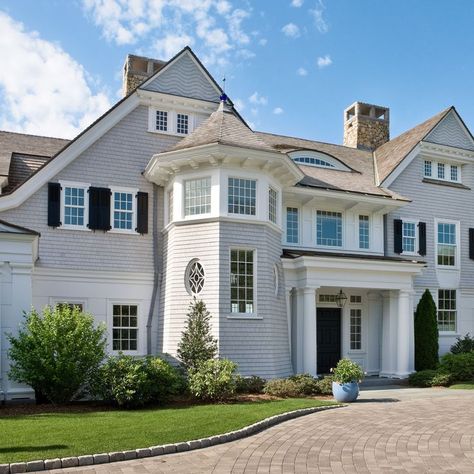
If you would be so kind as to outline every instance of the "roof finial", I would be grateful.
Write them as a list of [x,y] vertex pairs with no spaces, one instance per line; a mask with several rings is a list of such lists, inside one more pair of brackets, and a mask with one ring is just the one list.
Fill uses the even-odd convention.
[[228,97],[225,92],[225,90],[226,80],[225,75],[222,80],[222,93],[220,96],[220,101],[226,104]]

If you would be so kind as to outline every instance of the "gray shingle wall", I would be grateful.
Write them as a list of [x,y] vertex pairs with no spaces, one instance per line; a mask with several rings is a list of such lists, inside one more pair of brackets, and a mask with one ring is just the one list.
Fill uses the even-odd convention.
[[154,80],[149,83],[145,88],[147,90],[205,100],[219,102],[219,94],[216,90],[202,73],[198,67],[187,53],[174,63],[173,67],[167,69]]
[[474,150],[474,145],[470,137],[468,136],[456,117],[454,112],[452,110],[438,126],[426,137],[425,141],[461,148],[469,150]]
[[[38,266],[91,270],[117,270],[139,272],[149,272],[153,270],[151,225],[152,221],[152,186],[141,174],[153,154],[168,148],[177,142],[179,138],[147,132],[148,124],[148,108],[139,106],[95,143],[55,177],[51,181],[66,180],[85,182],[95,186],[118,186],[135,187],[149,194],[149,234],[143,236],[55,229],[47,227],[47,186],[44,186],[17,208],[0,213],[0,218],[41,232]],[[161,223],[163,218],[163,205],[159,209]]]

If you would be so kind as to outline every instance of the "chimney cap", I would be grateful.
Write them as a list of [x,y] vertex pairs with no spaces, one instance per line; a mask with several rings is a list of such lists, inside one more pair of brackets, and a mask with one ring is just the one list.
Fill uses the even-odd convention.
[[355,117],[362,117],[366,119],[378,120],[380,121],[389,122],[389,113],[390,109],[388,107],[362,102],[356,101],[344,110],[344,117],[345,121],[351,120]]

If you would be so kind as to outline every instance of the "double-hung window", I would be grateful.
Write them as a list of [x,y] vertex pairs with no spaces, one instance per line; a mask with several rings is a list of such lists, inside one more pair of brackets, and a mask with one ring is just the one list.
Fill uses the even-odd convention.
[[112,229],[118,231],[123,231],[134,232],[136,225],[135,211],[136,207],[135,199],[136,191],[129,190],[112,189]]
[[416,242],[417,244],[417,223],[409,221],[403,221],[402,233],[402,237],[403,253],[415,253],[417,247]]
[[461,165],[451,164],[430,160],[425,160],[423,163],[423,176],[426,178],[450,182],[459,183],[461,182]]
[[441,266],[456,266],[457,264],[456,260],[457,248],[457,240],[456,223],[441,222],[437,222],[437,264]]
[[274,189],[271,187],[269,187],[268,202],[268,206],[269,218],[270,222],[275,223],[277,222],[277,214],[278,196],[278,192]]
[[62,204],[61,209],[61,220],[64,228],[77,229],[83,229],[87,230],[88,218],[88,191],[89,185],[77,183],[66,183],[62,182],[61,185],[62,189],[61,196],[61,200]]
[[317,210],[316,223],[317,245],[325,246],[340,247],[342,246],[342,214],[343,213]]
[[228,212],[231,214],[254,215],[256,214],[256,180],[239,178],[228,178]]
[[286,207],[286,232],[287,238],[286,236],[287,243],[297,244],[299,241],[299,209],[294,207]]
[[138,347],[138,306],[131,304],[113,304],[112,307],[113,320],[112,335],[112,347],[114,351],[137,351]]
[[231,299],[230,304],[231,313],[245,313],[250,314],[254,313],[254,251],[255,250],[231,249],[230,262],[230,279]]
[[369,235],[369,216],[365,215],[359,215],[359,248],[362,249],[368,249],[369,247],[370,242]]
[[456,331],[457,307],[456,294],[456,290],[448,289],[438,289],[438,327],[439,331],[447,331],[452,332]]
[[211,177],[206,177],[204,178],[194,179],[185,181],[184,192],[185,216],[192,216],[196,215],[207,214],[211,212]]

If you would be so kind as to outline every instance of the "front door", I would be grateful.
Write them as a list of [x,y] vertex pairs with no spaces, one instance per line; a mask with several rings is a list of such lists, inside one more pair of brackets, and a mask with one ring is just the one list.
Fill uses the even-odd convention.
[[317,308],[317,374],[329,374],[331,368],[334,368],[341,357],[341,308]]

